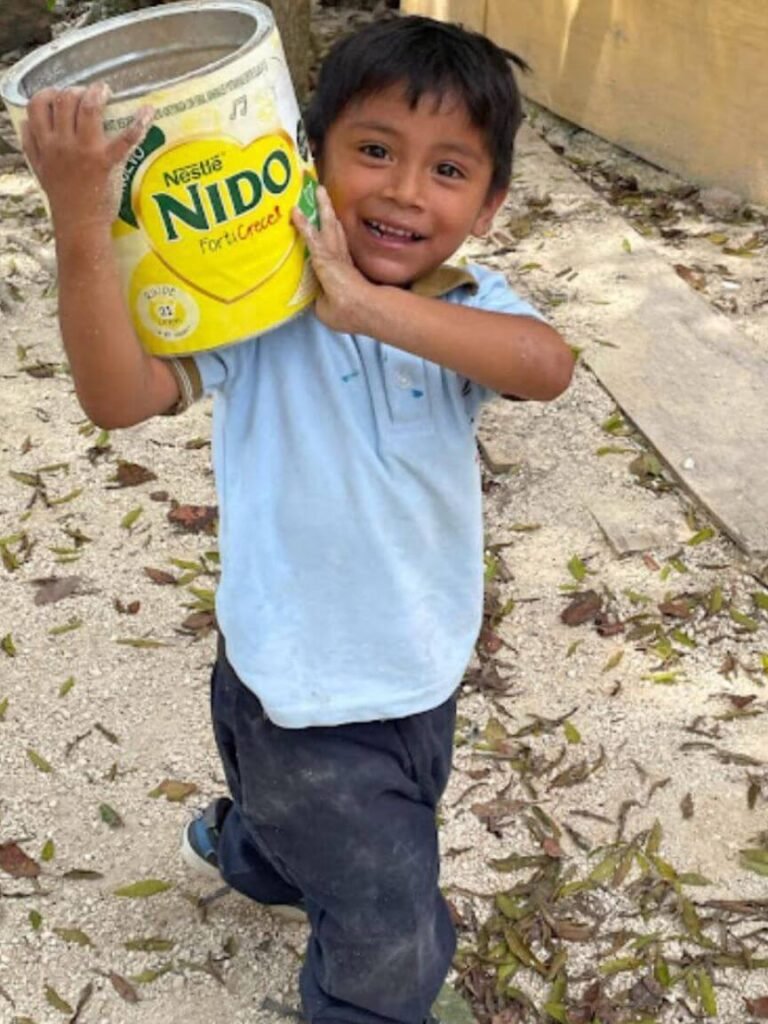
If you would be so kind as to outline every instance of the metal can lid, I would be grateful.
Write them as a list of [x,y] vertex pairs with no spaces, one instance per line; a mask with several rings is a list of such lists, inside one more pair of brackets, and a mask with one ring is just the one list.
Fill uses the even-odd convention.
[[65,32],[55,40],[33,51],[11,68],[0,84],[0,95],[9,107],[23,107],[35,92],[47,87],[67,87],[105,80],[112,90],[112,101],[139,99],[145,94],[215,70],[261,42],[274,27],[274,17],[269,7],[255,0],[183,0],[104,20],[84,28]]

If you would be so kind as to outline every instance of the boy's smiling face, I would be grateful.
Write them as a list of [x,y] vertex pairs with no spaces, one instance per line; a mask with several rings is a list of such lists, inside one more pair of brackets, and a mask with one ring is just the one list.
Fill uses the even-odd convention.
[[351,257],[358,269],[372,282],[391,285],[408,285],[444,262],[470,234],[485,233],[505,195],[504,191],[490,192],[493,165],[483,133],[470,121],[464,102],[454,96],[439,97],[426,93],[412,110],[401,85],[397,85],[350,103],[326,132],[319,164],[321,176],[346,235]]

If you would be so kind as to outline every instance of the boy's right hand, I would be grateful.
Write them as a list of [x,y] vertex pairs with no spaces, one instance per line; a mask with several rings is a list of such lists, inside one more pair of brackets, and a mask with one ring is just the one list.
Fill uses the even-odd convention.
[[31,166],[47,196],[56,230],[81,230],[90,224],[109,227],[115,216],[120,191],[115,187],[114,174],[144,137],[154,114],[151,107],[140,108],[131,124],[115,137],[107,137],[103,125],[105,108],[110,93],[106,83],[96,83],[86,88],[44,89],[32,96],[27,108],[27,119],[22,126],[22,146]]

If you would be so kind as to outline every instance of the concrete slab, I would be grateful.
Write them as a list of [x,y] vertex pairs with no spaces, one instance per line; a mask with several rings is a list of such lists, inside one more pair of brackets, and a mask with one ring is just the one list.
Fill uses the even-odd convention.
[[668,261],[559,159],[539,137],[527,128],[521,137],[521,177],[525,177],[525,154],[535,152],[539,175],[543,161],[552,175],[539,186],[554,191],[561,213],[540,251],[549,268],[559,265],[575,271],[567,296],[555,311],[556,321],[573,345],[598,338],[603,344],[586,344],[583,358],[631,421],[645,435],[684,486],[691,491],[722,529],[750,554],[768,555],[768,351],[749,339],[678,276]]
[[[628,417],[652,443],[667,464],[732,538],[750,553],[768,554],[768,357],[700,297],[633,231],[630,252],[621,247],[628,230],[622,221],[615,232],[575,231],[569,251],[571,263],[580,270],[580,288],[600,289],[608,299],[601,316],[605,337],[618,347],[590,347],[586,361]],[[612,300],[611,282],[621,282],[621,301]]]
[[[647,551],[652,551],[663,556],[677,549],[685,538],[681,523],[677,523],[644,512],[636,502],[596,501],[589,504],[589,511],[602,531],[615,554],[620,557]],[[690,536],[690,528],[686,536]]]

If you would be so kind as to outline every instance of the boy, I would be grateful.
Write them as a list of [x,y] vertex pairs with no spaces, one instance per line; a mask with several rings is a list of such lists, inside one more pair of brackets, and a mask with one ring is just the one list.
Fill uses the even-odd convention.
[[450,772],[456,691],[477,636],[482,609],[482,521],[473,422],[483,399],[496,392],[540,401],[556,397],[569,383],[573,359],[564,341],[509,289],[501,276],[476,267],[456,269],[443,263],[470,233],[484,233],[505,196],[522,108],[505,54],[481,36],[416,16],[373,24],[335,47],[325,63],[306,123],[322,180],[319,230],[294,213],[324,291],[312,311],[264,337],[170,363],[143,353],[128,319],[110,246],[109,177],[145,132],[151,112],[111,142],[102,133],[104,94],[99,88],[42,92],[30,102],[25,150],[50,200],[59,259],[61,328],[82,407],[100,426],[123,427],[184,406],[204,391],[215,393],[214,460],[219,498],[222,575],[216,602],[222,638],[212,680],[212,720],[232,797],[217,800],[184,833],[184,855],[259,902],[305,908],[312,928],[300,985],[306,1018],[323,1024],[422,1024],[445,977],[456,945],[448,909],[439,891],[435,809]]

